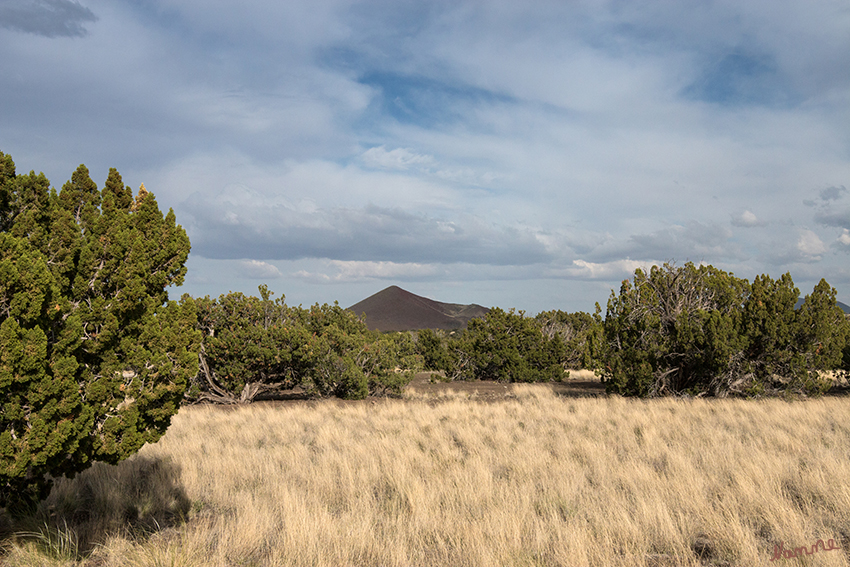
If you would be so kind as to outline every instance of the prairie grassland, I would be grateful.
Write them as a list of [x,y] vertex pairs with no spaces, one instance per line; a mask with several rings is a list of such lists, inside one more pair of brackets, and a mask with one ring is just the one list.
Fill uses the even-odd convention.
[[[124,565],[215,566],[406,566],[758,565],[793,564],[844,566],[850,564],[850,398],[831,398],[803,401],[690,400],[564,399],[539,386],[516,386],[516,398],[487,404],[459,396],[353,403],[325,402],[305,404],[256,405],[232,409],[204,406],[182,408],[164,438],[119,467],[96,467],[72,481],[62,481],[44,506],[57,516],[62,500],[73,500],[77,483],[114,492],[124,476],[139,477],[139,466],[160,471],[146,475],[148,487],[135,487],[135,507],[178,507],[185,497],[185,521],[173,527],[106,536],[81,563],[106,567]],[[59,545],[18,538],[1,559],[10,565],[75,564]],[[783,542],[786,549],[812,544],[833,539],[841,549],[771,563],[775,543]]]

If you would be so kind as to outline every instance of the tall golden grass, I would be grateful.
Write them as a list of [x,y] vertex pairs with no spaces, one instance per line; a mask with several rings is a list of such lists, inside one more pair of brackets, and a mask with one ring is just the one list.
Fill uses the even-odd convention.
[[[103,491],[123,482],[132,493],[102,506],[120,510],[139,526],[130,531],[102,528],[103,537],[78,564],[105,566],[421,566],[808,565],[850,565],[850,399],[830,398],[803,401],[571,399],[556,398],[545,386],[515,386],[513,399],[487,404],[459,395],[430,398],[412,395],[403,400],[260,405],[228,409],[205,406],[182,408],[165,437],[119,467],[99,467],[57,486],[41,513],[57,526],[61,499],[81,500],[75,486],[101,485]],[[72,565],[74,556],[45,541],[44,537],[9,539],[2,560],[9,565]],[[779,541],[788,549],[815,544],[832,538],[841,550],[820,551],[803,559],[771,559]],[[175,513],[185,515],[182,524],[170,521]],[[104,512],[93,506],[87,519]],[[60,529],[56,537],[71,537]]]

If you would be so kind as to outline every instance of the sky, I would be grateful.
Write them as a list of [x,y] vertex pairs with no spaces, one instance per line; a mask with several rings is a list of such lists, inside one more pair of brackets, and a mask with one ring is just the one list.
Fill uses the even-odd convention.
[[545,310],[592,311],[638,269],[665,262],[711,264],[746,279],[789,272],[804,296],[822,277],[850,304],[850,5],[846,0],[573,0],[518,2],[514,0],[240,0],[0,0],[0,151],[12,156],[20,173],[43,171],[58,190],[82,162],[100,187],[114,166],[135,192],[143,182],[165,212],[171,207],[193,243],[185,284],[169,295],[217,296],[235,290],[254,295],[262,283],[293,305],[337,302],[345,308],[392,284],[438,301],[520,309],[532,314]]

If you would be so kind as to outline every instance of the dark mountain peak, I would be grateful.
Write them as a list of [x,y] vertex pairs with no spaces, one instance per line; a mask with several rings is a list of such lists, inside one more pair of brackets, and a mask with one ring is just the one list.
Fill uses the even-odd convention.
[[[836,301],[837,305],[843,310],[845,314],[850,314],[850,306],[840,301]],[[795,309],[799,309],[803,304],[805,300],[805,297],[800,297],[795,304]]]
[[387,331],[399,331],[425,329],[438,329],[451,330],[465,327],[470,318],[485,316],[488,309],[476,304],[467,305],[443,303],[419,296],[394,285],[392,285],[348,308],[359,316],[365,313],[367,326],[372,330]]

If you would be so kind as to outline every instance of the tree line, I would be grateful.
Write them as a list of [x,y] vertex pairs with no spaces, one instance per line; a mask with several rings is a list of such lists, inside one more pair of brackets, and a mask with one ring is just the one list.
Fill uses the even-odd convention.
[[420,331],[418,345],[428,369],[442,371],[450,379],[494,379],[514,382],[561,380],[568,369],[589,369],[598,372],[609,393],[645,397],[672,395],[750,396],[786,394],[820,395],[834,384],[829,373],[850,371],[850,321],[838,305],[835,290],[822,279],[798,306],[799,292],[788,273],[775,280],[765,274],[755,278],[752,283],[709,265],[666,265],[636,271],[633,279],[623,281],[618,294],[612,291],[604,319],[598,304],[595,314],[549,311],[530,318],[519,312],[492,309],[485,318],[471,321],[466,330],[457,334]]
[[763,274],[750,282],[709,266],[667,264],[639,271],[609,298],[604,318],[598,305],[594,314],[550,311],[533,316],[495,308],[456,333],[431,330],[383,334],[369,330],[362,318],[336,304],[292,307],[261,285],[258,298],[234,292],[218,297],[169,299],[167,288],[183,283],[191,243],[171,210],[163,215],[154,196],[142,186],[135,195],[113,168],[100,190],[82,164],[58,192],[41,173],[17,174],[12,158],[0,152],[0,483],[0,507],[12,507],[44,497],[53,476],[72,475],[98,461],[117,463],[162,436],[181,403],[242,403],[299,390],[303,395],[358,399],[371,395],[399,394],[417,369],[439,370],[448,380],[560,381],[571,368],[598,371],[610,392],[634,396],[808,394],[821,394],[831,385],[823,372],[848,369],[850,326],[836,302],[835,290],[822,280],[797,308],[798,291],[787,273],[776,281]]

